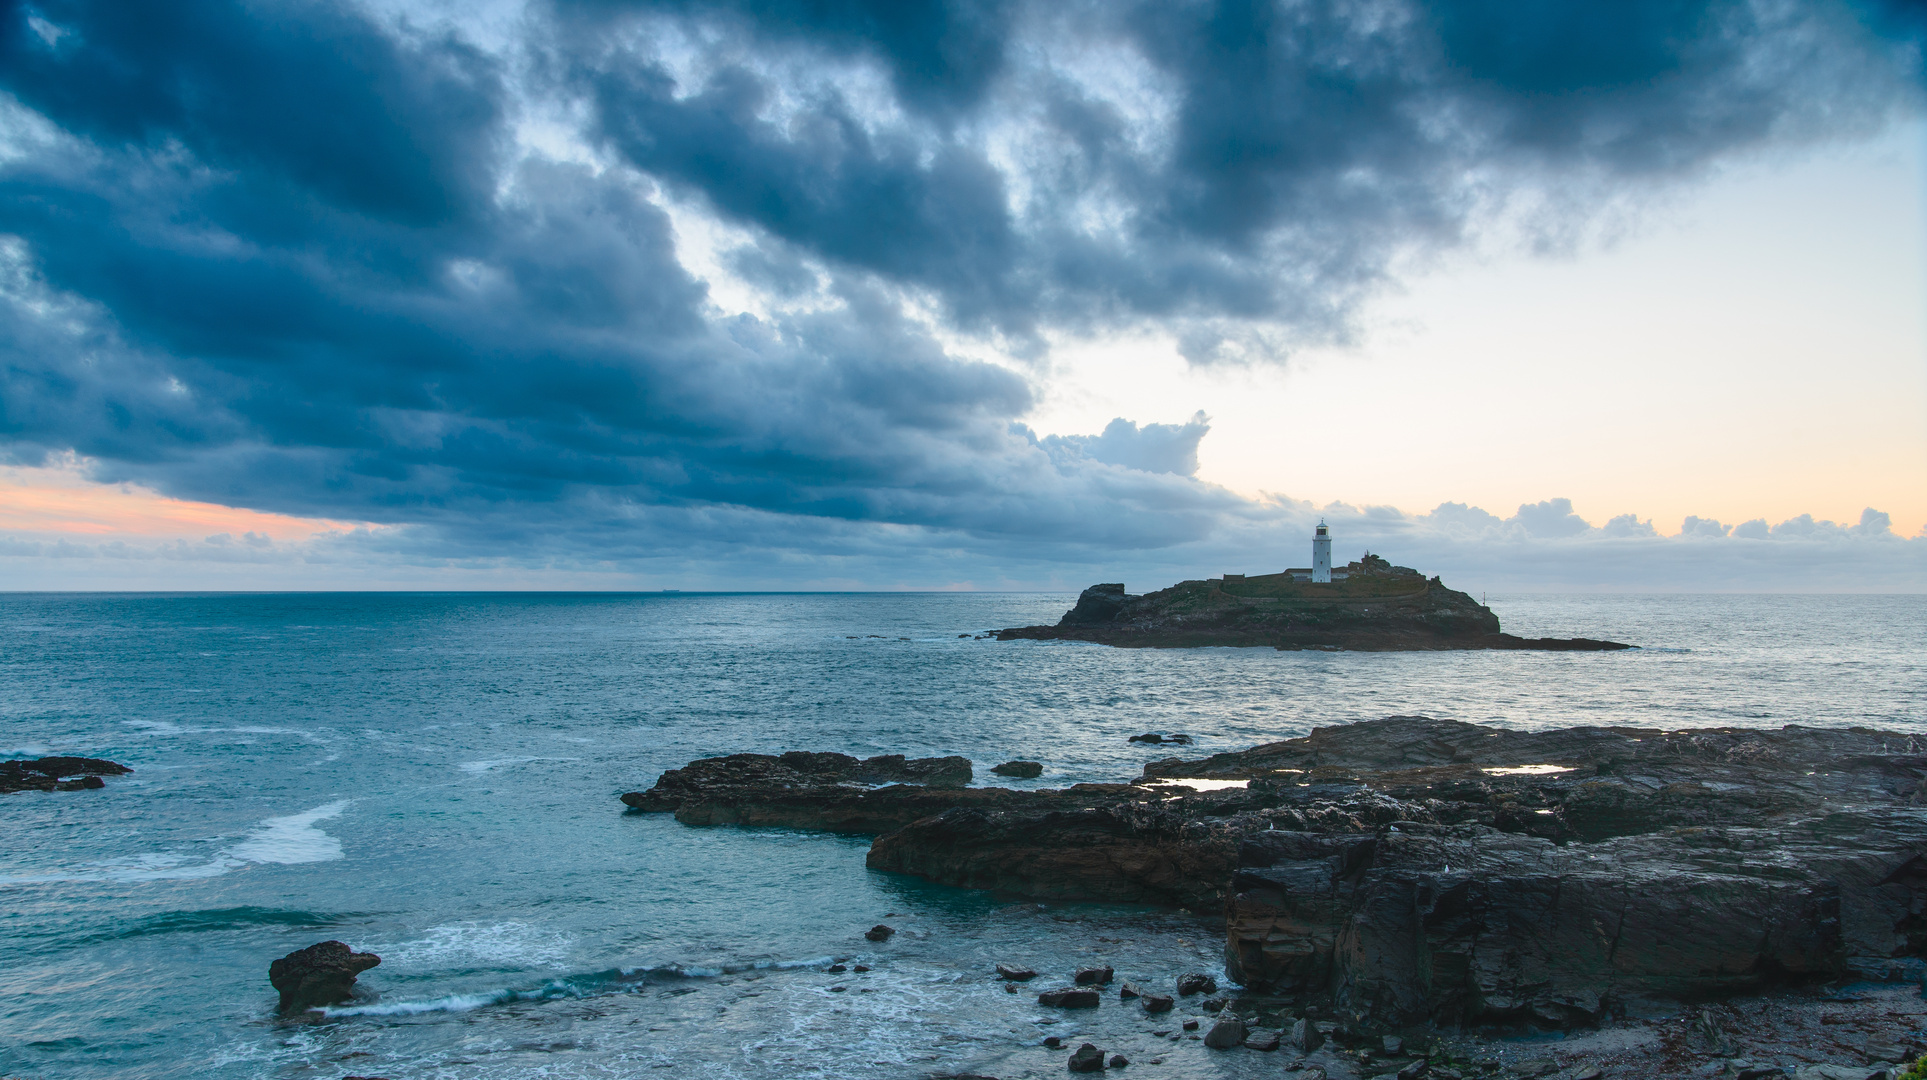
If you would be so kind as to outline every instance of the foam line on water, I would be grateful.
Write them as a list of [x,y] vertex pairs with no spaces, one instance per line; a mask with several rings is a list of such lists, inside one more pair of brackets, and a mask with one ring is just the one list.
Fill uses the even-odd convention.
[[225,852],[229,857],[245,862],[289,865],[342,859],[343,851],[339,840],[315,827],[315,823],[339,816],[351,800],[339,800],[297,814],[267,819],[251,832],[248,839]]

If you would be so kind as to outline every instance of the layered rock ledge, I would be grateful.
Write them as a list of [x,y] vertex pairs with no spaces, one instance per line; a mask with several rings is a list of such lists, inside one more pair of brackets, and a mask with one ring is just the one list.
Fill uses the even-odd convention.
[[1440,579],[1370,556],[1351,564],[1343,582],[1320,584],[1298,581],[1285,574],[1186,581],[1146,595],[1128,594],[1119,582],[1093,585],[1081,594],[1078,602],[1056,625],[1010,628],[996,632],[999,640],[1078,640],[1123,647],[1269,646],[1280,650],[1407,651],[1505,649],[1608,651],[1632,647],[1621,643],[1584,638],[1524,638],[1502,632],[1497,615],[1465,593],[1447,588]]
[[623,802],[693,823],[734,822],[876,833],[868,866],[1031,897],[1146,902],[1225,912],[1227,973],[1246,988],[1382,1025],[1519,1023],[1556,1028],[1587,1025],[1626,1011],[1794,983],[1919,969],[1927,935],[1927,738],[1869,730],[1580,728],[1520,733],[1418,716],[1339,726],[1236,753],[1153,762],[1133,784],[1087,784],[1047,791],[863,784],[838,755],[742,755],[693,763]]

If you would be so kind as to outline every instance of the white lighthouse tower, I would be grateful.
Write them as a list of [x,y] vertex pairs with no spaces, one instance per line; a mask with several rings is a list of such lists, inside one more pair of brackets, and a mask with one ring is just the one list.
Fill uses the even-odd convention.
[[1327,525],[1321,521],[1316,527],[1313,543],[1313,555],[1311,581],[1315,583],[1330,583],[1332,579],[1331,564],[1331,541]]

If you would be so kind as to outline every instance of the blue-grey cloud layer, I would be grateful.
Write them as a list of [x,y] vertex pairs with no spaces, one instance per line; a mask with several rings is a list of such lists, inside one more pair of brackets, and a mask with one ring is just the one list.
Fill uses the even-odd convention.
[[[4,0],[0,13],[0,440],[11,461],[76,450],[110,479],[137,479],[176,495],[268,510],[414,525],[449,552],[645,556],[665,544],[727,542],[731,522],[772,522],[801,552],[883,541],[900,529],[1063,552],[1168,549],[1250,526],[1267,511],[1192,478],[1205,421],[1113,425],[1100,435],[1041,440],[1017,422],[1033,404],[1025,375],[957,355],[938,340],[953,331],[1036,356],[1049,332],[1148,322],[1176,332],[1198,362],[1335,337],[1400,254],[1458,243],[1480,215],[1517,198],[1548,206],[1554,233],[1592,199],[1687,175],[1736,152],[1872,129],[1919,100],[1921,20],[1901,4],[1382,2],[1059,4],[1010,2],[534,3],[503,42],[451,25],[333,2]],[[669,203],[711,216],[743,238],[725,262],[766,300],[764,316],[724,314],[680,251]],[[1518,518],[1533,535],[1577,530],[1551,507]]]

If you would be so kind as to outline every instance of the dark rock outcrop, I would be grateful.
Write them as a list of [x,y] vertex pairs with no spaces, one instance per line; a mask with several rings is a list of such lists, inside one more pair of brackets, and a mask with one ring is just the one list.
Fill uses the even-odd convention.
[[[1234,981],[1305,1007],[1334,1008],[1366,1025],[1509,1023],[1561,1029],[1659,1001],[1693,1000],[1793,981],[1831,978],[1927,953],[1927,738],[1853,728],[1659,730],[1592,727],[1521,733],[1420,717],[1392,717],[1197,760],[1156,760],[1135,785],[1081,785],[1057,791],[878,789],[865,797],[898,799],[868,856],[868,866],[1034,897],[1158,903],[1226,913],[1226,969]],[[775,789],[759,802],[762,821],[809,826],[822,809]],[[1297,1045],[1317,1038],[1310,1024],[1286,1037]],[[1180,993],[1204,991],[1203,977],[1179,982]]]
[[994,799],[1003,789],[967,789],[973,773],[970,760],[961,756],[915,759],[890,754],[861,760],[844,754],[792,751],[781,755],[741,754],[699,760],[662,774],[651,790],[623,794],[620,801],[635,810],[672,813],[685,824],[782,825],[842,832],[883,832],[958,803]]
[[1318,584],[1296,581],[1284,574],[1187,581],[1144,595],[1126,594],[1122,583],[1099,584],[1086,589],[1058,624],[999,630],[998,639],[1079,640],[1126,647],[1270,646],[1281,650],[1332,649],[1376,651],[1510,649],[1598,651],[1629,648],[1625,644],[1591,639],[1527,639],[1503,633],[1496,615],[1467,594],[1445,587],[1441,580],[1369,555],[1349,566],[1344,581]]
[[1028,779],[1035,778],[1041,775],[1043,767],[1040,762],[1024,760],[1013,760],[996,765],[990,770],[995,774],[1017,778]]
[[380,956],[370,953],[358,953],[342,942],[330,940],[296,951],[272,962],[269,969],[269,982],[280,994],[279,1008],[283,1012],[294,1012],[349,1000],[359,973],[381,964]]
[[105,786],[102,777],[129,774],[132,770],[113,761],[71,756],[54,756],[31,760],[0,760],[0,794],[24,791],[69,791],[97,789]]
[[1039,1004],[1064,1008],[1097,1008],[1102,1003],[1099,991],[1087,989],[1057,989],[1043,992],[1038,995]]

